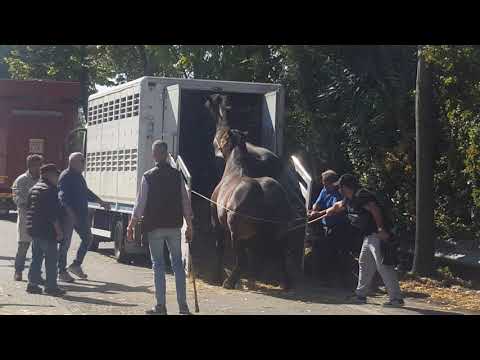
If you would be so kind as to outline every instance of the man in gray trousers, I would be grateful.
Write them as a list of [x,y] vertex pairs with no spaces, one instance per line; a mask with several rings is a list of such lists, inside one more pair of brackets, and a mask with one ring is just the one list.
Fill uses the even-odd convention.
[[28,234],[26,224],[26,215],[29,190],[36,184],[40,176],[40,168],[43,163],[43,157],[40,155],[29,155],[26,160],[27,166],[27,171],[19,176],[14,182],[12,186],[13,200],[17,206],[17,235],[18,247],[15,262],[15,268],[14,281],[22,281],[22,276],[25,266],[26,255],[32,241],[32,237]]
[[373,194],[367,190],[360,187],[358,180],[352,175],[345,173],[336,184],[344,198],[344,200],[337,202],[331,207],[320,212],[316,212],[311,215],[311,218],[322,218],[345,212],[352,226],[358,230],[363,239],[363,242],[359,258],[359,277],[354,302],[361,304],[366,303],[366,297],[377,269],[387,289],[390,300],[383,305],[396,307],[405,305],[401,292],[396,272],[393,265],[384,264],[384,255],[382,252],[382,242],[388,242],[391,236],[385,227],[383,215],[377,200]]

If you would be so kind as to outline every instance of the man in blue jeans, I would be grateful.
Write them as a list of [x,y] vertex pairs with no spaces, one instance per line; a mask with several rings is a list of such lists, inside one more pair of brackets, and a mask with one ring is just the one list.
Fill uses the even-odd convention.
[[61,226],[61,222],[62,210],[58,198],[58,192],[57,185],[59,173],[55,165],[49,164],[41,167],[40,172],[41,176],[39,181],[33,186],[29,193],[27,207],[27,231],[33,240],[32,249],[32,261],[29,270],[27,292],[34,294],[41,294],[42,290],[39,286],[42,282],[40,277],[42,261],[45,256],[46,280],[45,293],[55,296],[60,296],[66,293],[57,286],[57,255],[58,241],[63,240],[63,232]]
[[182,262],[181,241],[181,231],[184,216],[187,224],[186,237],[187,241],[191,241],[192,235],[192,209],[181,173],[168,164],[168,151],[167,144],[158,140],[152,144],[152,151],[156,164],[154,168],[146,172],[143,176],[132,218],[127,229],[127,236],[129,241],[134,240],[134,230],[139,219],[143,217],[143,229],[148,237],[154,273],[156,300],[156,306],[145,313],[152,315],[167,315],[164,259],[164,245],[167,244],[175,277],[177,298],[180,314],[189,315],[189,310],[186,298],[186,277]]
[[81,243],[76,255],[76,258],[68,268],[68,271],[82,279],[88,278],[81,266],[90,245],[91,239],[91,228],[88,217],[88,202],[97,202],[108,211],[110,208],[109,204],[103,201],[88,188],[85,180],[82,174],[85,168],[85,160],[82,153],[72,153],[69,158],[69,166],[60,176],[58,185],[59,189],[59,199],[65,211],[64,228],[65,239],[61,244],[59,252],[58,271],[59,269],[59,280],[65,282],[74,282],[73,277],[67,272],[67,255],[69,250],[74,228],[80,237]]

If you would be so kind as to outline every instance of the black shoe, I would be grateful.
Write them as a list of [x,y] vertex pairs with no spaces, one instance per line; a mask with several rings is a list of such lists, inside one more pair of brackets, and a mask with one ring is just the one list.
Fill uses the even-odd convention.
[[354,304],[366,304],[367,302],[367,297],[363,296],[360,296],[355,294],[349,297],[348,298],[349,301]]
[[179,307],[179,314],[182,315],[191,315],[191,313],[189,309],[187,304],[185,304]]
[[149,315],[167,315],[166,305],[156,305],[155,307],[151,309],[146,311],[146,314]]
[[51,296],[61,296],[66,294],[66,291],[58,287],[57,288],[51,289],[45,289],[45,293]]
[[42,287],[41,289],[38,285],[34,285],[31,284],[27,285],[27,290],[26,288],[27,293],[34,294],[42,294],[43,292]]
[[16,281],[22,281],[22,272],[15,272],[14,279]]
[[396,299],[383,303],[382,307],[400,307],[404,306],[404,300],[402,299]]

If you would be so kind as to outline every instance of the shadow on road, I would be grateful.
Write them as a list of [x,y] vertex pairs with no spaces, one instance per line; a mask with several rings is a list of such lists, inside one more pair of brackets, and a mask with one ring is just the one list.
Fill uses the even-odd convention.
[[82,297],[69,295],[65,295],[61,298],[67,301],[83,303],[98,305],[108,306],[129,307],[134,307],[139,305],[133,304],[119,303],[101,299],[95,299],[86,297]]
[[45,305],[27,304],[0,304],[0,307],[10,306],[27,307],[54,307],[56,306],[50,305]]
[[15,257],[5,256],[0,256],[0,261],[14,261],[15,259]]
[[67,291],[76,292],[93,292],[105,294],[117,294],[123,292],[141,292],[151,294],[155,293],[148,288],[151,286],[130,286],[122,284],[108,282],[104,282],[88,280],[83,280],[83,283],[78,282],[71,284],[62,284],[61,287]]

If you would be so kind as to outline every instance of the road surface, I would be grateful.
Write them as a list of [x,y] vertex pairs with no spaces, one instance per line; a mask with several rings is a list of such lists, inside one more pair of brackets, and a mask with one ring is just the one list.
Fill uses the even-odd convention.
[[[16,229],[13,216],[8,220],[0,220],[0,230],[2,245],[0,249],[0,315],[13,314],[23,315],[28,314],[91,315],[143,315],[154,303],[153,271],[144,265],[125,265],[117,263],[113,256],[113,243],[101,243],[99,252],[88,252],[83,269],[90,277],[86,280],[78,280],[72,284],[59,284],[68,292],[62,299],[43,295],[34,295],[26,293],[26,281],[20,282],[13,281],[14,267],[14,259],[16,251]],[[198,287],[200,306],[200,315],[331,315],[432,314],[450,314],[434,308],[418,300],[406,299],[406,306],[402,309],[383,308],[379,305],[385,298],[369,298],[369,305],[349,305],[345,300],[347,293],[341,291],[310,286],[287,293],[280,293],[273,290],[267,292],[251,292],[243,290],[229,290],[199,282]],[[178,310],[175,295],[175,288],[173,276],[167,274],[167,306],[170,314],[176,314]],[[75,233],[69,256],[69,264],[79,243],[79,238]],[[190,281],[187,285],[189,305],[193,312],[193,290]],[[27,266],[23,276],[26,280],[30,256],[29,250]]]

